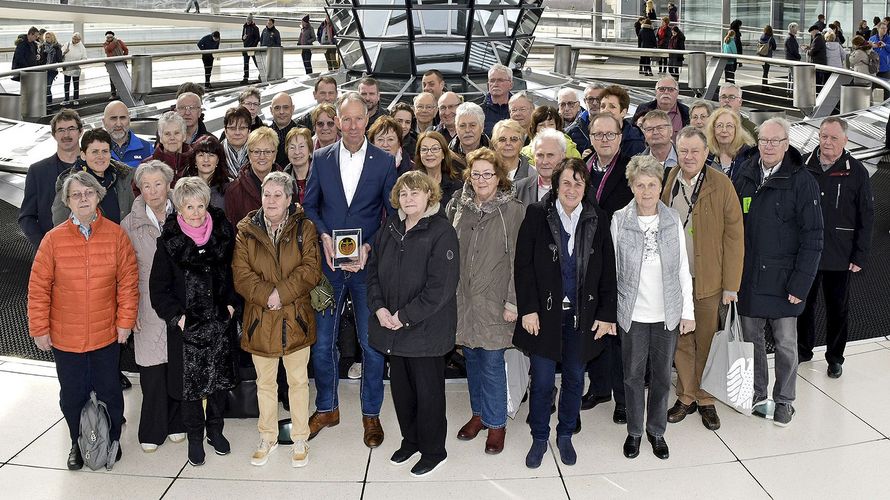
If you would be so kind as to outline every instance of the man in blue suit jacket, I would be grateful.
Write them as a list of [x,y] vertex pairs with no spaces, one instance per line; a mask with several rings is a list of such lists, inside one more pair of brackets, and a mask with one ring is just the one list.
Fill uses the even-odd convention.
[[[315,223],[321,238],[326,261],[323,270],[333,286],[336,305],[333,314],[326,312],[317,314],[317,340],[311,349],[317,394],[316,409],[309,421],[311,440],[321,429],[339,424],[338,381],[339,354],[336,348],[340,315],[348,291],[354,306],[357,334],[362,351],[362,372],[361,395],[365,445],[373,449],[382,443],[384,434],[378,418],[383,400],[384,355],[368,345],[368,321],[371,313],[368,307],[364,267],[371,249],[370,242],[381,225],[385,212],[394,212],[389,200],[396,178],[395,160],[392,156],[368,142],[364,135],[368,118],[367,109],[358,92],[348,92],[338,101],[336,123],[342,134],[342,140],[314,152],[312,172],[308,180],[303,206],[308,217]],[[333,270],[333,229],[362,229],[362,243],[359,262],[342,266],[342,270]]]

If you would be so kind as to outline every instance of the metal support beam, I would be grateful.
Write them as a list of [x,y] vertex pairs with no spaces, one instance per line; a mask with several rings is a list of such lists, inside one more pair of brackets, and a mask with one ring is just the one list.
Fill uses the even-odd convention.
[[707,85],[704,90],[703,98],[707,100],[716,100],[716,98],[727,61],[727,59],[715,57],[713,57],[708,65],[707,74]]
[[832,73],[816,99],[816,106],[810,118],[828,117],[840,103],[842,86],[852,83],[853,79],[851,76]]
[[596,42],[602,41],[603,21],[601,14],[603,11],[603,0],[594,0],[594,11],[592,21],[592,40]]
[[265,54],[266,78],[264,81],[272,81],[281,80],[283,77],[283,49],[280,47],[269,47]]
[[137,99],[133,93],[133,83],[127,66],[125,62],[114,62],[105,64],[107,70],[109,74],[109,78],[116,88],[118,99],[129,107],[141,106],[145,104],[141,99]]
[[46,93],[47,72],[40,70],[20,72],[21,80],[21,116],[26,120],[39,118],[45,116],[47,112]]

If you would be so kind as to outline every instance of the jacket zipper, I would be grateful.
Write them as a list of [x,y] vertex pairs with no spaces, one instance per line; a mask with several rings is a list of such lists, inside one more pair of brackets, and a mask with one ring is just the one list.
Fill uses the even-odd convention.
[[838,209],[839,209],[839,202],[841,191],[841,186],[842,185],[838,184],[837,189],[836,203],[835,208]]

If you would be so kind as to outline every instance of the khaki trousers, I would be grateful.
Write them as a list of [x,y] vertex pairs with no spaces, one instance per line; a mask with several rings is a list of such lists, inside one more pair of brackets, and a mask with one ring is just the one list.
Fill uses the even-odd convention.
[[712,340],[719,326],[718,312],[722,297],[722,292],[700,300],[694,300],[696,329],[692,332],[679,336],[674,361],[678,376],[677,383],[677,393],[679,401],[687,405],[696,402],[700,405],[713,405],[715,400],[710,394],[700,388],[702,375],[709,353]]
[[259,410],[258,429],[262,439],[268,442],[278,442],[278,388],[277,379],[279,359],[283,361],[286,372],[289,389],[288,393],[292,423],[291,438],[294,442],[298,440],[308,440],[310,431],[308,426],[309,412],[308,364],[310,351],[308,347],[279,358],[275,357],[271,358],[256,355],[252,355],[257,374],[257,394]]

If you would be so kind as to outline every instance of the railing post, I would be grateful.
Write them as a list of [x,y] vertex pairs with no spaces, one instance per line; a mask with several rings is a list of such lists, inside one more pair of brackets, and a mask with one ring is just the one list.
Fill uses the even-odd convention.
[[702,93],[707,86],[707,58],[705,52],[691,52],[685,57],[688,65],[688,87]]
[[47,74],[45,70],[35,70],[33,71],[22,71],[20,74],[21,78],[20,82],[21,86],[21,115],[24,119],[44,117],[47,114],[46,91]]
[[840,113],[843,114],[852,112],[870,107],[871,105],[872,88],[870,86],[858,85],[845,85],[841,87],[840,102]]
[[554,45],[554,66],[553,71],[560,74],[567,75],[571,74],[571,67],[572,49],[571,45],[561,44]]
[[141,100],[141,97],[151,93],[153,89],[152,68],[152,55],[134,55],[132,58],[132,76],[133,92],[134,96]]
[[15,120],[21,120],[22,116],[21,111],[21,98],[19,94],[5,93],[0,93],[0,117]]
[[816,95],[815,91],[816,85],[816,72],[814,64],[802,64],[793,66],[792,70],[793,76],[793,105],[804,112],[808,116],[816,106]]
[[265,55],[266,69],[266,81],[272,81],[281,80],[283,77],[283,47],[268,47]]

